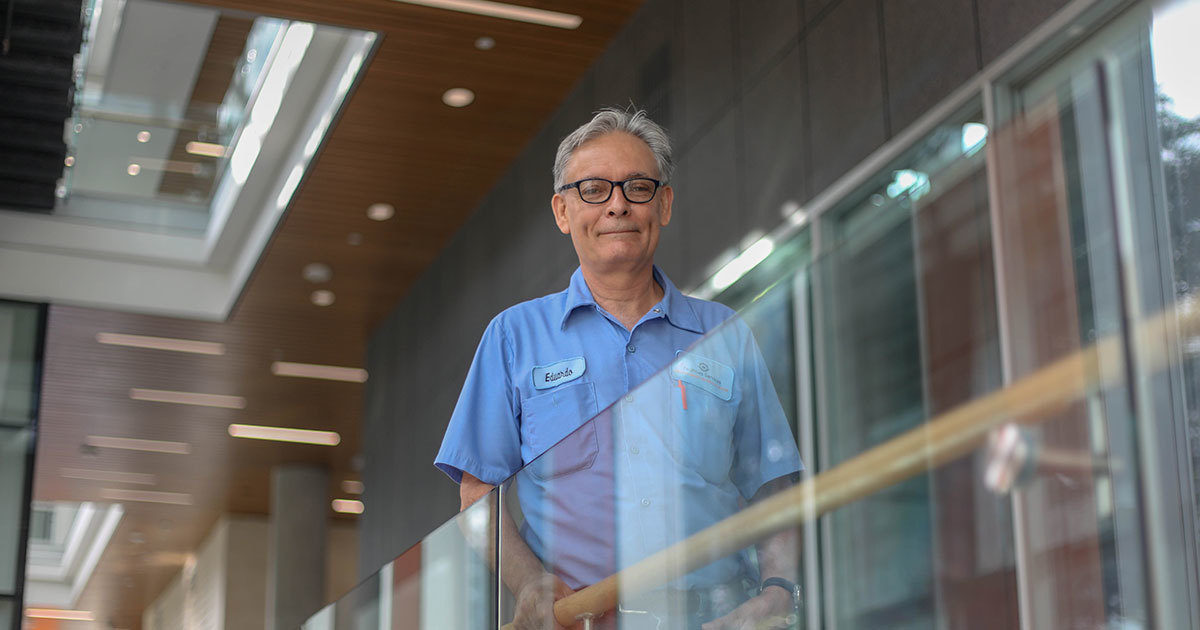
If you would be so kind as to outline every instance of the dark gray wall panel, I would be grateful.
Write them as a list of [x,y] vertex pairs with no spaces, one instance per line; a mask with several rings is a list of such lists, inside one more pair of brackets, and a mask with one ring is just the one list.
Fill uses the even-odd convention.
[[735,3],[737,14],[739,56],[743,86],[758,79],[764,71],[777,60],[784,50],[797,45],[799,31],[802,25],[800,2],[780,0],[745,0]]
[[786,202],[802,203],[807,194],[803,123],[804,68],[800,48],[794,46],[759,82],[749,87],[742,103],[744,138],[744,154],[742,178],[746,191],[741,206],[746,213],[747,228],[766,232],[778,226],[781,220],[780,210]]
[[731,157],[735,155],[737,129],[740,124],[740,108],[733,108],[704,134],[680,161],[679,166],[672,223],[674,233],[667,238],[681,238],[686,241],[687,255],[681,268],[664,268],[675,284],[686,287],[704,279],[713,260],[721,254],[731,252],[746,231],[745,217],[740,204],[741,195],[737,164]]
[[961,0],[907,0],[903,2],[882,2],[889,105],[893,132],[901,130],[973,76],[980,68],[977,57],[976,33],[972,3]]
[[809,85],[808,95],[811,139],[810,174],[813,194],[819,192],[885,141],[881,64],[876,0],[842,0],[824,19],[811,28],[806,38],[806,50]]
[[1066,4],[1068,0],[975,0],[978,6],[980,32],[984,65],[993,60]]
[[734,51],[733,6],[731,0],[685,0],[681,19],[684,57],[682,64],[683,84],[682,124],[675,124],[674,135],[677,142],[685,147],[691,145],[706,129],[736,95],[735,55]]
[[[654,118],[678,136],[677,124],[682,118],[681,110],[683,99],[682,76],[680,65],[683,55],[682,41],[678,36],[681,9],[677,0],[651,0],[643,5],[602,56],[589,74],[594,79],[595,105],[625,107],[632,103],[647,110]],[[568,124],[568,130],[581,123]]]

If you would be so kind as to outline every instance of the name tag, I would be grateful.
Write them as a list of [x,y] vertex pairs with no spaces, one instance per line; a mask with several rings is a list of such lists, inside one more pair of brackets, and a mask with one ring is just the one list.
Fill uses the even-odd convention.
[[728,402],[732,396],[734,373],[731,367],[719,362],[691,353],[679,351],[676,360],[671,366],[671,377],[704,390]]
[[532,377],[535,390],[548,389],[576,379],[582,376],[586,369],[586,363],[584,357],[576,357],[544,366],[538,366],[533,369]]

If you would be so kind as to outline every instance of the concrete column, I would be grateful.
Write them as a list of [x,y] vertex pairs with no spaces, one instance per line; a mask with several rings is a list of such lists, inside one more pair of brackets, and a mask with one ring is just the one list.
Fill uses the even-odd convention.
[[328,494],[329,474],[326,469],[307,465],[280,465],[272,469],[270,531],[268,557],[266,626],[270,630],[293,630],[324,605],[325,589],[327,525],[330,510]]

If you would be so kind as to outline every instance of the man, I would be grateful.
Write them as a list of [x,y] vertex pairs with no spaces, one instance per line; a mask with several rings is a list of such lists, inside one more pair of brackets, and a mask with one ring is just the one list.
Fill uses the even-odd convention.
[[[513,306],[495,317],[483,335],[435,464],[459,484],[464,508],[525,467],[517,481],[525,525],[518,535],[513,519],[503,518],[503,580],[517,598],[516,627],[557,628],[549,613],[552,602],[736,512],[741,505],[787,484],[801,466],[794,442],[753,337],[728,307],[683,296],[653,262],[661,231],[672,219],[671,148],[666,132],[643,113],[606,109],[561,141],[553,169],[555,189],[551,204],[556,225],[571,238],[580,263],[565,291]],[[788,614],[794,608],[795,541],[782,534],[759,546],[756,570],[748,554],[717,561],[651,594],[622,593],[622,601],[640,603],[617,621],[632,628],[637,614],[687,616],[687,627],[730,628]]]

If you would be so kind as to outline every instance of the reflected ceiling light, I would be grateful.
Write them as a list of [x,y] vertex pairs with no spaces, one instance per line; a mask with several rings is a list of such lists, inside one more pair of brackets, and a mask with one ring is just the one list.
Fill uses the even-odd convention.
[[70,167],[74,165],[75,161],[75,157],[73,156],[67,156],[64,160],[64,162],[65,166]]
[[495,41],[492,37],[482,36],[475,40],[474,44],[477,49],[485,51],[493,49],[495,45]]
[[186,152],[193,155],[220,158],[225,156],[226,147],[220,144],[196,141],[189,141],[185,146]]
[[363,240],[363,235],[358,232],[352,232],[347,235],[347,244],[353,246],[357,246],[362,244]]
[[332,305],[335,300],[335,295],[332,291],[325,289],[319,289],[311,293],[310,298],[311,302],[315,305],[324,307]]
[[271,371],[274,375],[320,379],[362,383],[367,380],[368,374],[365,369],[293,362],[276,361],[271,364]]
[[146,143],[150,141],[151,137],[151,132],[147,130],[143,130],[138,132],[136,138],[139,143]]
[[141,170],[141,166],[137,163],[130,163],[127,168],[128,175],[133,176],[137,176]]
[[448,89],[443,95],[442,99],[444,103],[449,106],[459,108],[467,106],[474,102],[475,96],[474,92],[466,88],[457,87]]
[[246,405],[246,398],[239,396],[149,389],[134,388],[130,390],[130,398],[135,400],[201,406],[235,409],[244,409]]
[[384,203],[373,203],[367,209],[367,216],[371,219],[377,221],[384,221],[393,217],[395,213],[395,208],[392,204]]
[[46,619],[76,621],[94,621],[94,616],[91,611],[37,608],[25,608],[25,617],[37,619]]
[[153,485],[157,482],[154,474],[96,470],[73,468],[60,468],[60,475],[65,478],[145,485]]
[[764,237],[753,244],[724,266],[712,277],[711,284],[715,290],[720,291],[730,286],[764,260],[773,250],[773,241],[769,238]]
[[364,490],[364,486],[363,482],[355,480],[344,480],[341,485],[344,492],[355,495],[361,495]]
[[362,514],[364,510],[364,506],[362,502],[358,500],[342,499],[334,499],[331,504],[334,511],[339,513],[358,514]]
[[331,446],[337,446],[340,442],[340,436],[337,432],[241,424],[230,424],[227,430],[231,436],[240,438]]
[[223,355],[226,347],[221,343],[128,334],[101,332],[96,335],[96,341],[103,344],[170,351],[214,355]]
[[908,169],[894,171],[893,181],[886,188],[886,194],[893,199],[906,195],[915,202],[930,191],[930,184],[928,175],[920,171]]
[[192,505],[192,496],[186,493],[134,490],[111,488],[102,488],[99,493],[102,498],[115,501],[129,501],[181,505]]
[[85,438],[85,444],[95,447],[175,454],[190,454],[191,449],[189,444],[182,442],[90,435]]
[[404,3],[474,14],[566,29],[577,29],[582,22],[582,16],[486,0],[395,0]]

